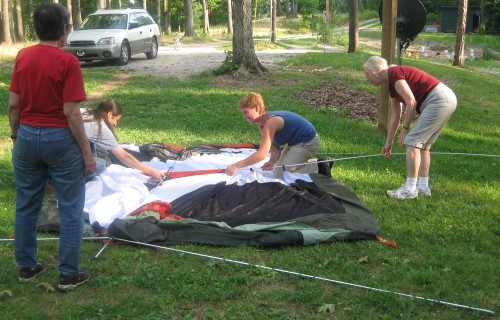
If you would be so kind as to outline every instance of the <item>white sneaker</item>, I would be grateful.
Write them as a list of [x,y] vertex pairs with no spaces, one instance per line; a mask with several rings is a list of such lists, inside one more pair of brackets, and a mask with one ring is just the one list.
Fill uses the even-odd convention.
[[425,196],[426,196],[430,197],[431,195],[431,189],[429,188],[424,189],[422,188],[417,188],[418,195]]
[[390,197],[404,200],[409,199],[413,199],[418,197],[418,190],[412,191],[406,187],[406,184],[403,184],[402,186],[396,189],[387,191],[387,195]]

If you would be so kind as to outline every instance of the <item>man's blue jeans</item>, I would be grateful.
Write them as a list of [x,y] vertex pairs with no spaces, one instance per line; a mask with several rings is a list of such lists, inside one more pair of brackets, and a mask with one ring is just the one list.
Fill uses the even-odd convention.
[[26,125],[20,125],[12,154],[12,161],[14,168],[14,176],[17,188],[16,195],[15,240],[14,244],[16,260],[20,268],[31,268],[37,264],[37,253],[36,228],[48,181],[50,176],[57,201],[60,219],[59,265],[59,272],[64,275],[71,275],[79,271],[79,261],[81,249],[83,226],[83,211],[85,196],[85,182],[84,171],[85,167],[81,150],[69,129],[50,127],[37,127]]

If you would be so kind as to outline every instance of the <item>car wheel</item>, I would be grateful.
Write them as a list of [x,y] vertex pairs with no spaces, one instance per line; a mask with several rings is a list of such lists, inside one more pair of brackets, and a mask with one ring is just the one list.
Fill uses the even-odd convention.
[[131,51],[130,53],[130,48],[127,42],[123,42],[121,45],[120,52],[120,57],[118,60],[119,64],[123,66],[128,64],[130,57]]
[[146,53],[146,57],[149,59],[156,59],[158,54],[158,44],[156,39],[154,37],[151,42],[151,51]]

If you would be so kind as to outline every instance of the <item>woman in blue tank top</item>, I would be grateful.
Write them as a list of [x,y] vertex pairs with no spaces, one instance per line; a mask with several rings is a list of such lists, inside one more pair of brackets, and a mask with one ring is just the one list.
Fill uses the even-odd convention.
[[[260,94],[252,92],[246,95],[240,102],[238,108],[242,113],[243,117],[251,124],[257,124],[261,137],[260,147],[257,152],[244,159],[233,164],[226,168],[227,175],[233,175],[241,168],[253,165],[264,160],[270,152],[270,159],[260,168],[266,171],[273,170],[274,177],[279,178],[283,178],[283,171],[295,173],[318,173],[318,168],[316,163],[306,163],[311,159],[313,159],[320,146],[320,139],[313,125],[304,118],[295,113],[287,111],[277,111],[267,112],[263,99]],[[284,144],[286,146],[282,151],[281,148]]]

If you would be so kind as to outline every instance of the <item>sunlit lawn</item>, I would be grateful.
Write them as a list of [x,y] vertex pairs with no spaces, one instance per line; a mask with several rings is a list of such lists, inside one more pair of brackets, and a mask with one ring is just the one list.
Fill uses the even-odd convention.
[[[396,249],[375,241],[325,244],[299,248],[266,249],[242,247],[230,248],[188,245],[175,245],[177,249],[298,272],[305,274],[499,312],[499,236],[500,145],[498,92],[500,77],[414,59],[404,59],[405,64],[417,66],[440,78],[456,92],[459,101],[458,108],[432,150],[441,153],[433,156],[431,179],[434,196],[413,201],[399,201],[385,197],[385,190],[399,185],[405,178],[404,157],[399,155],[390,158],[374,157],[337,161],[332,171],[333,177],[353,189],[372,211],[382,229],[381,236],[398,243]],[[84,242],[81,265],[92,273],[92,280],[66,296],[50,290],[57,280],[57,241],[40,242],[39,255],[49,266],[48,273],[33,283],[19,284],[11,242],[0,243],[0,301],[2,316],[8,319],[391,319],[490,319],[496,316],[480,310],[473,310],[317,280],[158,249],[125,245],[109,247],[96,258],[102,242]],[[121,142],[145,143],[155,141],[184,145],[211,143],[258,142],[258,132],[243,120],[236,108],[237,102],[249,89],[261,92],[270,108],[292,110],[308,118],[317,128],[322,138],[321,153],[340,158],[379,154],[384,140],[374,123],[349,120],[346,115],[312,108],[301,101],[300,92],[327,83],[340,83],[375,93],[378,89],[367,86],[361,67],[369,54],[311,53],[288,60],[283,64],[296,67],[296,71],[272,71],[257,82],[248,82],[244,78],[230,86],[219,85],[218,78],[206,73],[186,81],[133,77],[115,91],[101,92],[103,85],[121,71],[116,67],[84,68],[87,91],[102,93],[104,98],[116,98],[126,107],[125,115],[116,130]],[[5,102],[0,110],[0,171],[0,238],[7,239],[13,232],[15,186],[10,159],[12,155]],[[11,69],[1,65],[0,70],[0,101],[6,101]],[[326,72],[307,72],[302,70],[320,69],[330,67]]]

